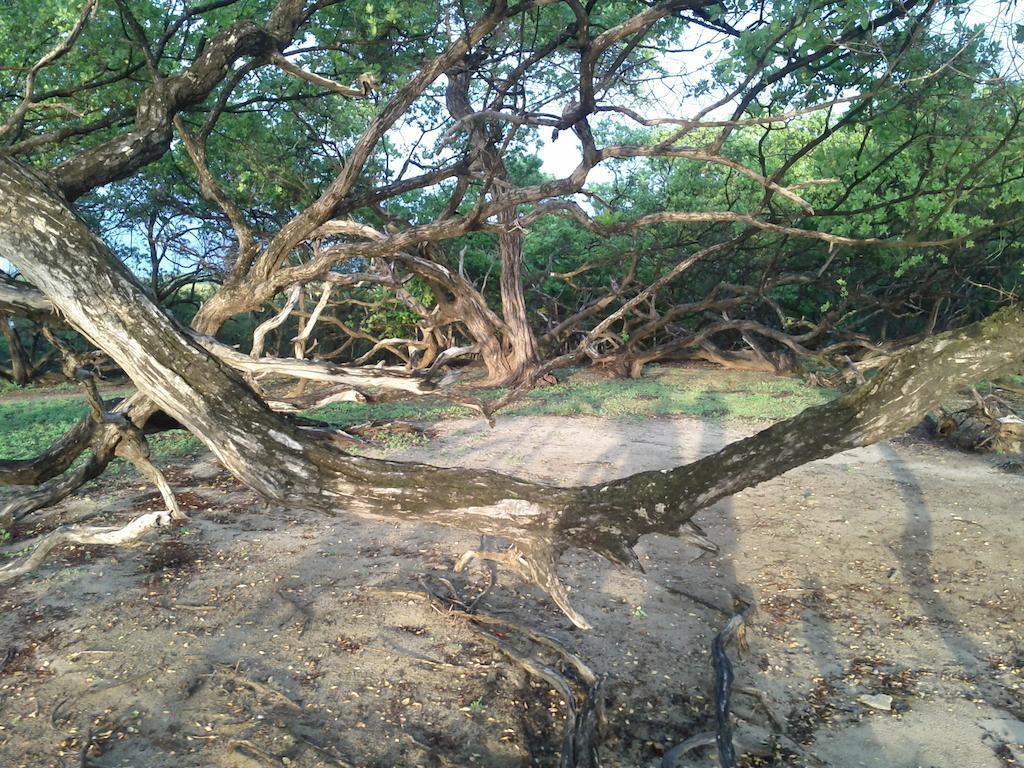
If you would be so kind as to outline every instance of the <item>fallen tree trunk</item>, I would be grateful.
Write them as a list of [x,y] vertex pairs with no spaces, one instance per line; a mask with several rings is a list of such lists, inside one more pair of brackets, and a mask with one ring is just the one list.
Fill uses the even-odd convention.
[[302,380],[313,380],[326,383],[347,385],[358,389],[367,388],[377,388],[404,392],[416,395],[428,394],[437,388],[426,377],[410,373],[405,368],[392,366],[368,367],[341,366],[326,362],[291,358],[253,358],[221,343],[210,337],[194,334],[195,341],[220,360],[235,370],[252,375],[279,375]]
[[975,402],[967,407],[956,410],[942,410],[934,426],[935,435],[962,450],[1006,454],[1019,454],[1024,452],[1024,421],[1012,408],[1008,402],[993,394],[983,397],[974,390]]
[[0,255],[14,263],[59,308],[69,322],[120,365],[146,397],[198,437],[239,480],[268,497],[288,505],[460,527],[512,541],[506,553],[473,553],[479,557],[499,557],[546,590],[576,626],[589,626],[572,608],[554,567],[560,553],[571,546],[591,550],[616,563],[640,567],[632,547],[643,533],[673,534],[699,510],[720,499],[812,460],[903,433],[941,400],[980,379],[996,377],[1019,365],[1024,353],[1024,311],[1013,307],[957,332],[930,338],[908,349],[869,382],[829,404],[814,408],[697,462],[671,470],[646,472],[600,486],[560,488],[530,482],[491,471],[438,467],[349,456],[318,442],[269,409],[236,373],[206,351],[153,302],[124,266],[31,171],[0,157]]

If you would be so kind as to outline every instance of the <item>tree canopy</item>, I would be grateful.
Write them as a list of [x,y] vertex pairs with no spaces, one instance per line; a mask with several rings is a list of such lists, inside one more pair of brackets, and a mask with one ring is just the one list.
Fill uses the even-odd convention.
[[[315,304],[322,279],[347,283],[319,331],[321,354],[409,362],[409,344],[424,368],[446,349],[473,348],[494,382],[522,383],[548,358],[570,352],[629,372],[659,357],[738,351],[779,368],[790,353],[861,357],[886,344],[979,319],[1012,294],[1022,269],[1015,238],[1020,216],[1019,130],[1021,98],[1009,4],[991,6],[989,19],[963,2],[841,4],[532,2],[509,6],[413,3],[397,8],[221,2],[14,5],[3,19],[5,155],[57,171],[60,188],[161,301],[188,301],[206,334],[271,305],[297,283]],[[540,167],[535,150],[557,136],[560,167],[577,169],[558,179]]]

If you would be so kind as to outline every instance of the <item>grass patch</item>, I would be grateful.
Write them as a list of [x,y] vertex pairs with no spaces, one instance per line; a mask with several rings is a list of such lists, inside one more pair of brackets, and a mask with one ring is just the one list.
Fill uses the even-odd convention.
[[[576,372],[561,383],[536,390],[498,416],[524,415],[579,416],[634,420],[681,415],[721,420],[771,421],[787,418],[836,396],[838,391],[808,387],[800,380],[753,373],[652,365],[640,380],[609,379],[588,370]],[[0,401],[0,459],[28,459],[44,451],[89,411],[82,397],[51,397]],[[439,398],[423,397],[378,404],[336,403],[311,412],[310,416],[342,427],[370,420],[428,422],[476,416],[474,411]],[[187,432],[175,431],[149,437],[155,459],[181,459],[202,451],[202,443]],[[386,439],[385,450],[400,450],[421,439],[400,433]],[[476,393],[486,400],[501,396],[502,390],[490,389]]]
[[[773,421],[790,417],[811,406],[826,402],[837,396],[838,390],[809,387],[801,380],[747,372],[671,367],[656,367],[639,380],[610,379],[589,371],[581,372],[558,384],[535,390],[498,415],[523,415],[586,416],[631,420],[680,415],[726,420]],[[437,398],[423,397],[381,404],[337,403],[309,412],[310,416],[342,427],[369,420],[433,421],[475,416],[470,409]],[[475,393],[484,399],[496,399],[504,391],[493,389]]]
[[659,367],[638,380],[610,380],[591,373],[581,374],[557,385],[537,390],[508,410],[508,414],[531,415],[592,416],[605,418],[638,420],[653,417],[681,415],[724,420],[773,421],[793,416],[810,406],[826,402],[838,395],[837,391],[806,386],[802,380],[742,372],[672,367]]
[[371,420],[392,421],[436,421],[445,419],[472,416],[475,411],[441,399],[425,396],[398,401],[365,404],[349,402],[337,402],[303,414],[338,426],[347,426]]
[[182,430],[176,430],[147,436],[147,440],[151,448],[152,454],[156,459],[174,459],[188,457],[197,455],[205,450],[204,444],[189,432]]
[[[21,398],[0,403],[0,459],[26,459],[33,458],[47,449],[89,412],[88,404],[81,398],[48,398],[37,399]],[[193,455],[202,449],[202,443],[189,433],[181,430],[148,436],[153,455],[157,459],[181,458]],[[120,462],[115,461],[110,468],[118,472]]]
[[88,413],[88,406],[82,398],[62,398],[30,399],[24,398],[0,403],[0,459],[27,459],[36,456],[57,440],[80,419]]

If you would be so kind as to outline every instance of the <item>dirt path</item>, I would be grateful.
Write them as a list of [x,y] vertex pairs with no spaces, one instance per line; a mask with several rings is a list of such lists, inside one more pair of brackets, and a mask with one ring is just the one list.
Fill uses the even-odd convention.
[[[478,543],[470,535],[431,526],[401,526],[263,506],[206,460],[170,473],[195,522],[136,550],[66,551],[37,575],[0,591],[0,766],[77,766],[83,740],[92,732],[94,766],[357,766],[555,766],[564,705],[464,625],[406,597],[384,597],[377,589],[416,589],[418,575],[445,572],[457,554]],[[1024,689],[1022,478],[993,469],[989,460],[901,440],[819,461],[708,509],[698,519],[723,551],[714,558],[675,538],[645,537],[639,549],[647,574],[620,571],[591,556],[569,553],[561,565],[577,606],[596,626],[591,632],[574,631],[541,595],[504,573],[485,610],[550,634],[607,676],[609,727],[601,753],[606,766],[657,766],[663,750],[710,726],[709,644],[735,594],[757,604],[746,656],[734,658],[738,684],[762,689],[787,732],[783,745],[746,765],[914,768],[996,768],[1024,764]],[[669,467],[712,451],[744,431],[680,418],[640,423],[546,417],[504,418],[493,431],[474,421],[446,421],[435,440],[401,457],[497,469],[558,483],[598,482],[641,469]],[[155,494],[124,479],[65,505],[64,519],[98,511],[114,519],[157,503]],[[748,746],[771,735],[770,721],[751,696],[737,696],[738,731]],[[892,710],[874,710],[859,700],[868,694],[892,695]],[[680,766],[715,765],[708,752],[688,754]]]

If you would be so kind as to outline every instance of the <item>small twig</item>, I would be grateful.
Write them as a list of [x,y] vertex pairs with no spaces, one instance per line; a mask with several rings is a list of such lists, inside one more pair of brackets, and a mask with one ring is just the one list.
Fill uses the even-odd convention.
[[339,768],[353,768],[351,764],[341,758],[332,751],[315,743],[306,736],[299,734],[295,734],[303,742],[334,763]]
[[664,755],[661,762],[661,768],[675,768],[678,759],[689,752],[697,748],[713,746],[716,742],[716,733],[711,731],[706,731],[691,737],[667,751]]
[[269,686],[251,679],[233,668],[227,667],[222,668],[209,674],[209,678],[220,676],[233,680],[250,689],[255,693],[280,702],[287,708],[295,712],[302,712],[302,707],[284,694]]
[[280,761],[272,755],[260,749],[249,741],[245,740],[232,740],[230,744],[231,749],[240,753],[256,762],[261,762],[270,768],[276,768],[280,765]]
[[786,723],[778,714],[773,707],[767,694],[763,691],[757,688],[748,686],[737,686],[733,689],[738,693],[742,693],[755,699],[766,712],[776,731],[783,735],[786,731]]
[[957,516],[953,516],[952,519],[956,521],[976,526],[983,529],[986,529],[986,526],[978,522]]
[[88,757],[88,753],[94,742],[94,732],[92,728],[89,728],[80,750],[79,757],[79,764],[80,768],[89,768],[92,764]]
[[302,624],[298,634],[302,635],[307,630],[313,619],[313,613],[308,603],[304,603],[289,593],[282,590],[277,590],[277,594],[283,599],[295,608],[295,609],[302,617]]

